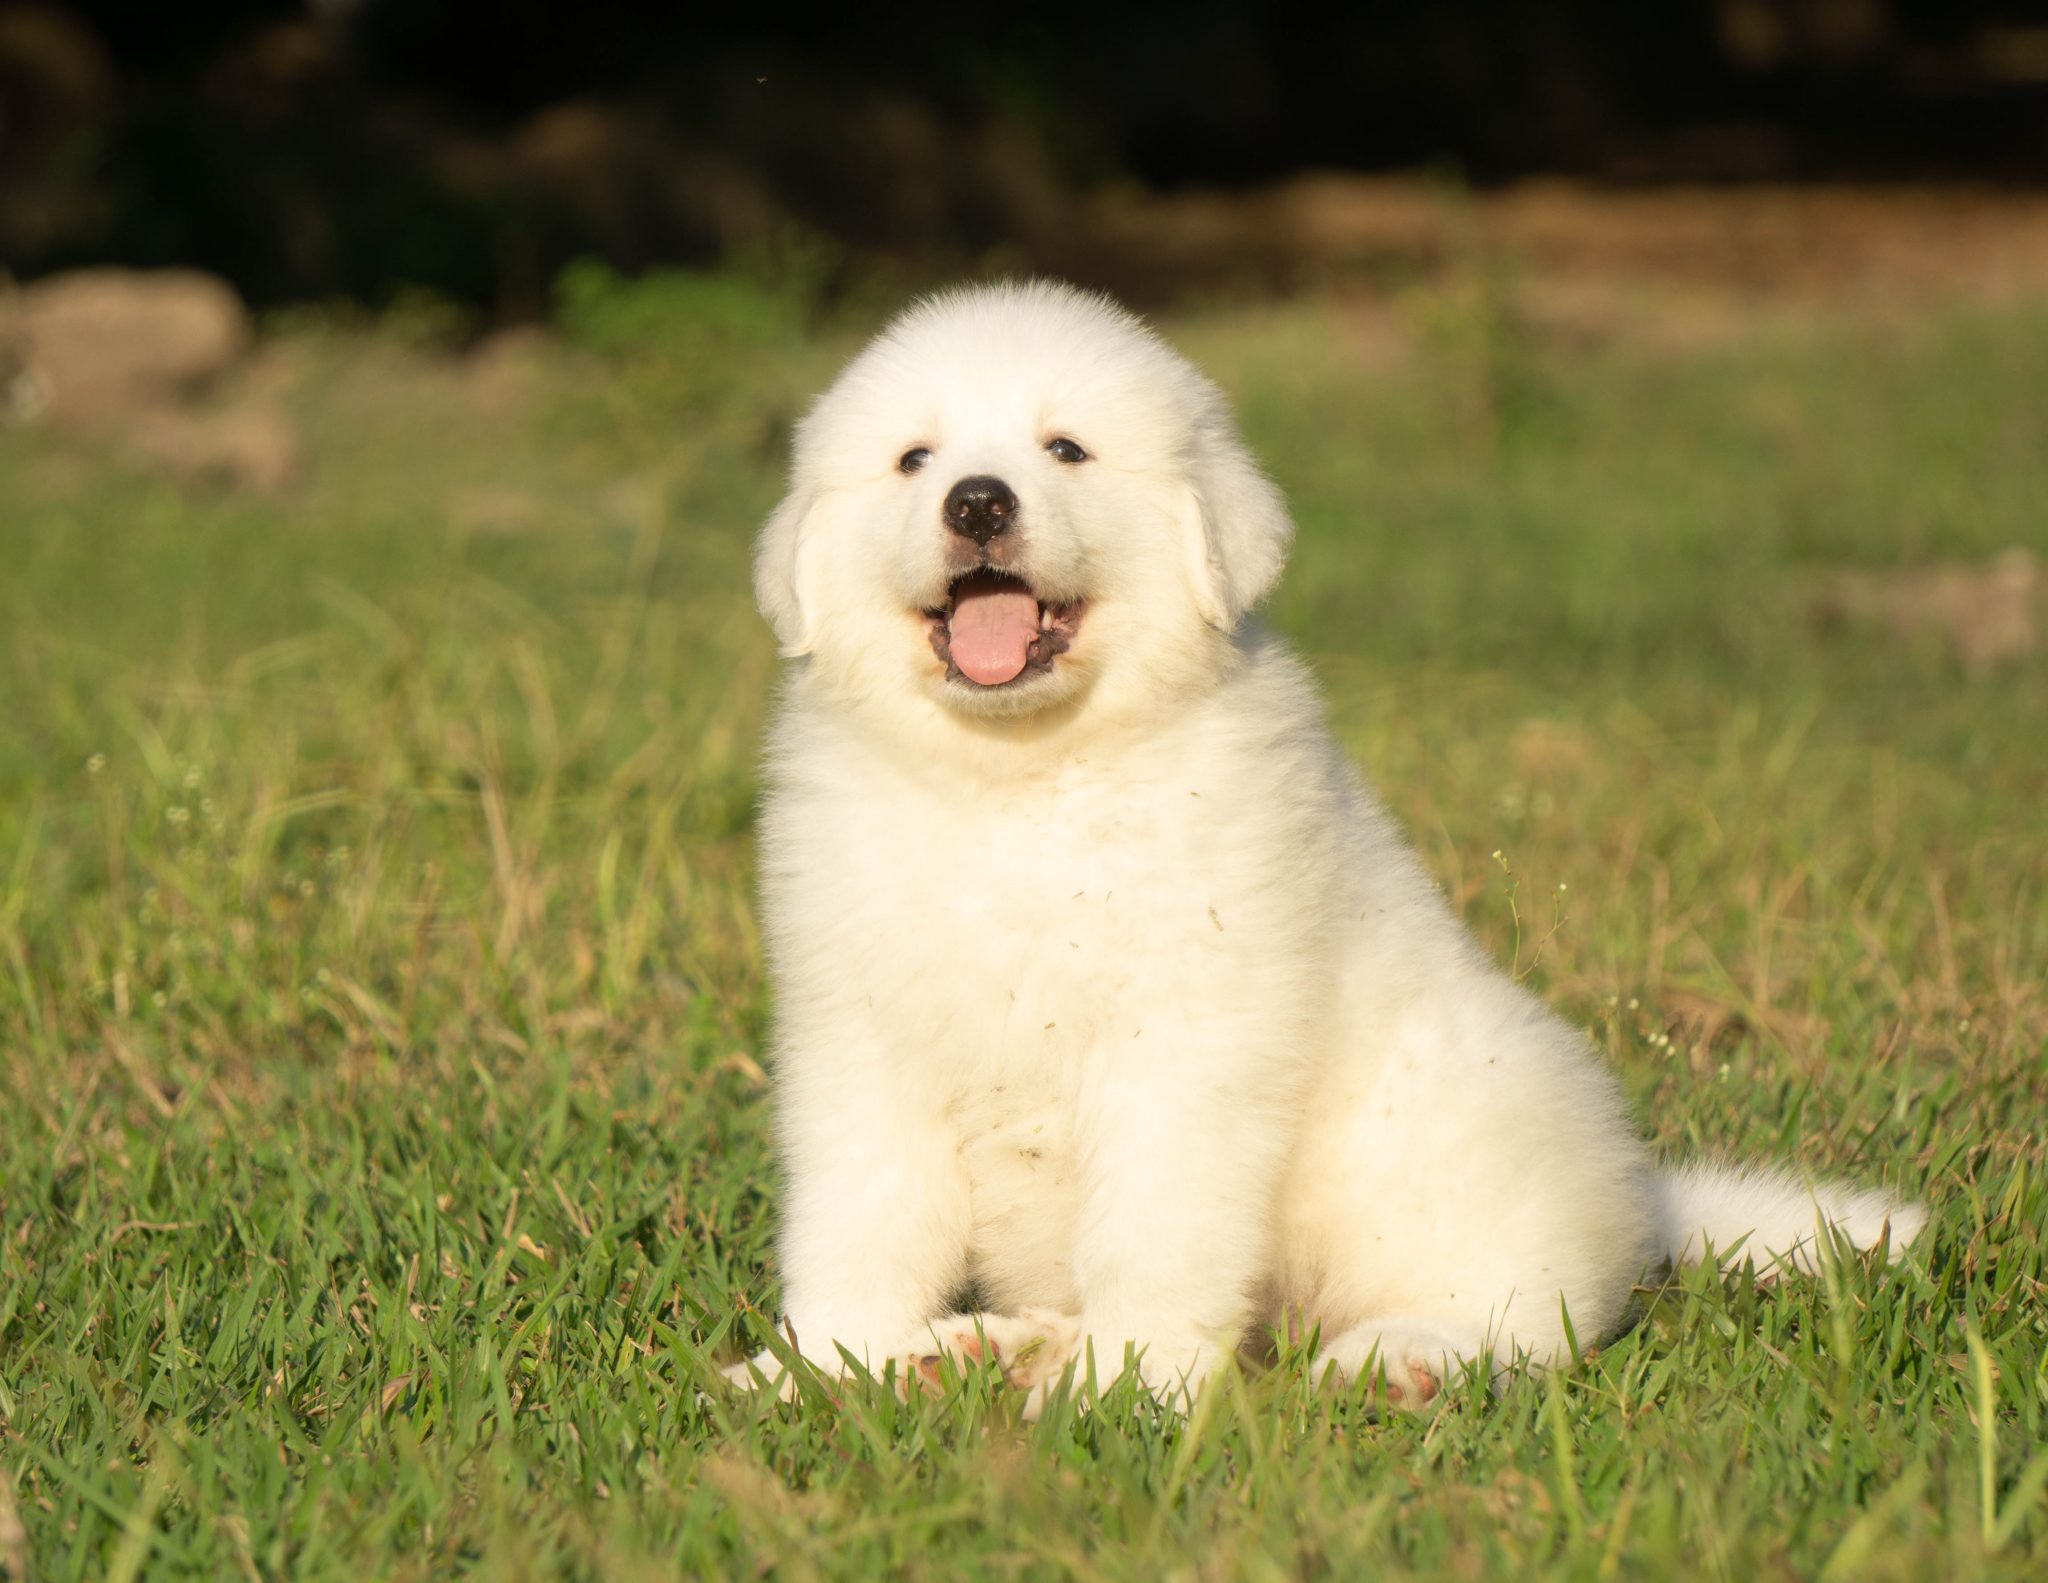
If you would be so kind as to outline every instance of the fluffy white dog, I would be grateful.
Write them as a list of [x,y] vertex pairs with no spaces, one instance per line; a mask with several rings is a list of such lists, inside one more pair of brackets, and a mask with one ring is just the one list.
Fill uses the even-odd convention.
[[[1836,1234],[1858,1247],[1910,1241],[1925,1213],[1882,1196],[1778,1174],[1654,1166],[1585,1039],[1487,960],[1328,736],[1311,678],[1245,615],[1278,579],[1293,530],[1283,498],[1246,451],[1221,393],[1135,318],[1104,299],[1042,282],[951,292],[913,307],[854,360],[799,427],[790,489],[759,540],[755,591],[792,664],[770,750],[762,877],[775,985],[786,1325],[804,1356],[828,1371],[996,1350],[1014,1383],[1040,1385],[1089,1347],[1104,1379],[1134,1350],[1147,1386],[1172,1399],[1266,1326],[1320,1337],[1319,1366],[1380,1381],[1389,1402],[1418,1405],[1466,1361],[1554,1360],[1620,1326],[1645,1267],[1742,1243],[1759,1262],[1810,1268]],[[761,1384],[781,1373],[766,1353],[734,1377]],[[948,1314],[969,1290],[989,1312]]]

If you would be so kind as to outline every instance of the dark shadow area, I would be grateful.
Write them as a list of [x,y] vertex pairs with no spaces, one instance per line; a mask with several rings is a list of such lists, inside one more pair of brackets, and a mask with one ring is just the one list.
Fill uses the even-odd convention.
[[[1006,17],[977,34],[921,10],[843,10],[803,26],[721,9],[608,1],[576,7],[449,0],[224,0],[174,6],[143,0],[68,5],[0,4],[0,258],[18,278],[90,262],[196,265],[224,275],[257,304],[338,296],[377,304],[417,286],[515,318],[537,311],[565,261],[595,255],[627,271],[804,247],[921,274],[990,267],[1057,268],[1147,297],[1243,276],[1268,286],[1287,263],[1238,246],[1157,248],[1129,225],[1132,198],[1244,196],[1303,171],[1428,172],[1480,187],[1548,173],[1608,184],[1986,181],[2036,185],[2048,170],[2048,6],[1915,0],[1682,0],[1650,6],[1543,0],[1410,0],[1327,19],[1319,7],[1217,3]],[[1257,208],[1216,229],[1256,242]]]

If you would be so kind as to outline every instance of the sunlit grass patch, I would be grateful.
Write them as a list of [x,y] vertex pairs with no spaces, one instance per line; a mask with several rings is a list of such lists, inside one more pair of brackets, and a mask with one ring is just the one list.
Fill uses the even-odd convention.
[[[744,581],[748,536],[777,490],[781,431],[845,348],[852,326],[747,284],[591,280],[536,385],[494,406],[445,354],[358,330],[287,335],[310,458],[302,492],[282,502],[193,493],[9,432],[0,455],[0,1566],[41,1576],[932,1576],[1655,1575],[2030,1576],[2048,1542],[2043,1274],[2048,1096],[2048,657],[1980,676],[1878,628],[1815,628],[1799,592],[1816,569],[1969,558],[2032,541],[2048,486],[2048,322],[2035,307],[1931,319],[1908,336],[1843,325],[1674,356],[1560,350],[1481,297],[1423,303],[1410,356],[1374,360],[1320,305],[1207,311],[1184,326],[1298,507],[1302,545],[1272,614],[1325,677],[1333,722],[1490,950],[1590,1029],[1664,1150],[1791,1158],[1926,1196],[1936,1220],[1908,1261],[1775,1284],[1693,1270],[1643,1294],[1643,1322],[1564,1371],[1471,1382],[1430,1415],[1386,1417],[1315,1379],[1300,1347],[1219,1380],[1188,1422],[1161,1421],[1127,1385],[1029,1424],[986,1370],[908,1396],[858,1381],[783,1402],[722,1392],[715,1369],[766,1344],[776,1308],[760,942],[749,882],[756,751],[774,669]],[[737,326],[663,325],[708,303],[747,307]]]

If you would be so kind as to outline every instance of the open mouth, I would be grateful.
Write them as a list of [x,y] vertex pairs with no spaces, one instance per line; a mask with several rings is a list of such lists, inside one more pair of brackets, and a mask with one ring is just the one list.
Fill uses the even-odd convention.
[[996,688],[1019,683],[1051,670],[1056,657],[1068,649],[1086,610],[1085,600],[1059,604],[1043,603],[1025,580],[1004,572],[978,568],[953,580],[944,607],[925,610],[932,650],[946,666],[948,679],[957,679],[979,688]]

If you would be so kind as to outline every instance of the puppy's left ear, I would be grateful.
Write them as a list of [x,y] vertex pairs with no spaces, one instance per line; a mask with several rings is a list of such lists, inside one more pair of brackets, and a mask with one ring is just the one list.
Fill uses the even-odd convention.
[[813,645],[812,623],[803,593],[806,527],[817,501],[811,490],[795,483],[767,519],[756,546],[753,574],[757,606],[774,631],[783,657],[799,657],[809,653]]
[[1277,582],[1294,535],[1294,525],[1283,495],[1261,469],[1225,415],[1219,415],[1199,432],[1188,476],[1192,498],[1187,538],[1197,602],[1206,621],[1223,631],[1234,630],[1245,613],[1258,603]]

